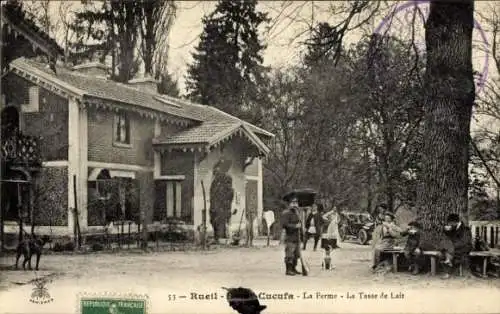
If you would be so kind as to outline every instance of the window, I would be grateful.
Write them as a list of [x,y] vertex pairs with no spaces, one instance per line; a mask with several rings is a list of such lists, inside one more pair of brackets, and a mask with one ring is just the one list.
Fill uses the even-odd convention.
[[181,181],[166,181],[166,204],[167,218],[182,218],[181,201]]
[[115,115],[114,138],[114,142],[120,144],[124,144],[129,145],[130,143],[130,121],[128,115],[124,112],[120,112]]

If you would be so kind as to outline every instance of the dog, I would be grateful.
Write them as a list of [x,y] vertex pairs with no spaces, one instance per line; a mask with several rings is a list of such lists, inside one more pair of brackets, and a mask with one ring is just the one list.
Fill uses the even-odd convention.
[[52,242],[49,236],[45,235],[39,238],[34,235],[28,237],[18,244],[17,249],[15,268],[18,269],[18,263],[21,256],[22,255],[24,259],[22,265],[24,270],[26,270],[26,263],[28,263],[28,269],[31,270],[32,268],[31,264],[31,260],[34,254],[36,257],[36,263],[35,270],[39,270],[39,264],[42,251],[44,244]]

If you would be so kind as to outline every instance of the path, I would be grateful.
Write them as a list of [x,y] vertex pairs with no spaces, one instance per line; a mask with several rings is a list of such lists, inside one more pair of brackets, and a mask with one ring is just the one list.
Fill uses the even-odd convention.
[[[480,293],[484,301],[482,311],[493,311],[492,304],[496,306],[494,312],[500,311],[497,300],[500,296],[500,281],[496,279],[491,280],[471,279],[467,280],[458,278],[446,281],[426,275],[412,276],[407,273],[389,274],[382,277],[371,274],[369,267],[370,247],[353,244],[342,244],[342,249],[335,251],[333,256],[337,268],[332,271],[321,271],[322,252],[308,250],[304,254],[311,267],[311,276],[285,277],[282,249],[275,244],[270,247],[240,248],[223,248],[207,252],[172,252],[141,254],[119,253],[112,254],[106,253],[79,255],[49,255],[42,257],[40,275],[56,274],[56,278],[47,286],[54,302],[50,304],[41,305],[28,303],[32,285],[16,285],[11,282],[27,282],[35,277],[33,273],[20,271],[2,271],[4,291],[0,291],[0,302],[3,311],[18,312],[22,309],[31,313],[66,313],[77,304],[75,294],[84,291],[114,291],[150,294],[153,312],[232,313],[222,298],[225,292],[221,287],[245,286],[269,296],[274,293],[295,295],[294,300],[285,301],[273,300],[261,300],[270,307],[263,313],[302,312],[301,306],[307,306],[307,311],[320,312],[345,309],[356,312],[379,309],[386,313],[404,306],[413,302],[419,303],[418,312],[425,306],[435,310],[435,303],[421,300],[425,295],[436,300],[437,293],[440,300],[450,299],[443,312],[453,311],[470,312],[459,306],[460,301],[470,300],[471,293]],[[405,294],[404,298],[380,301],[367,299],[361,301],[359,292],[380,296],[382,292],[395,297]],[[192,293],[202,295],[216,292],[219,300],[189,301]],[[321,299],[323,294],[338,295],[338,301]],[[355,300],[347,300],[347,292],[355,296]],[[312,300],[303,300],[309,294],[314,295]],[[188,298],[179,299],[183,294]]]

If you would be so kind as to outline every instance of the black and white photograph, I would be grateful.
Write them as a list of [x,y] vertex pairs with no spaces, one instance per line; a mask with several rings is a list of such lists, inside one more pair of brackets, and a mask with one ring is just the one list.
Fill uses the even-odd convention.
[[0,105],[0,314],[48,314],[275,313],[500,313],[500,1],[458,0],[380,0],[320,1],[221,0],[213,1],[136,0],[1,0]]

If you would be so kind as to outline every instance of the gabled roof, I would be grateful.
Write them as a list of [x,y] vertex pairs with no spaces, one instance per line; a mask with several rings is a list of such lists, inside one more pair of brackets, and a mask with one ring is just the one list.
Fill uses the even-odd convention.
[[259,152],[265,155],[269,154],[269,149],[255,133],[251,131],[248,125],[243,123],[206,122],[198,126],[186,129],[167,137],[161,137],[154,139],[153,144],[158,145],[201,145],[206,148],[210,148],[217,145],[222,142],[231,138],[237,134],[245,137],[258,148]]
[[127,108],[149,111],[164,114],[187,121],[188,128],[168,138],[159,138],[154,141],[158,145],[173,145],[203,143],[210,146],[238,132],[250,139],[264,154],[269,149],[256,134],[268,138],[273,138],[273,134],[211,106],[197,104],[184,100],[164,95],[146,92],[125,84],[118,83],[113,81],[89,76],[58,66],[55,72],[43,64],[24,58],[20,58],[11,63],[12,71],[31,80],[38,80],[62,90],[83,102],[89,104],[97,103],[101,106],[111,106],[115,103],[128,106]]

